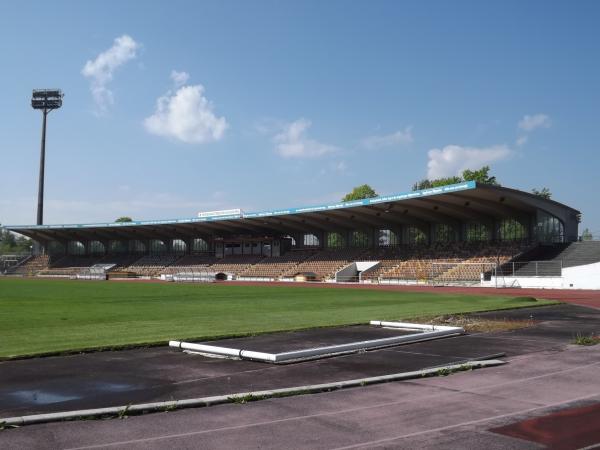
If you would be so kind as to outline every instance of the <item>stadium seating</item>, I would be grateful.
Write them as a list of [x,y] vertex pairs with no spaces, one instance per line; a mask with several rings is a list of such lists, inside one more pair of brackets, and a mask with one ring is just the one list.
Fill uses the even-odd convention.
[[165,272],[165,269],[177,260],[180,256],[176,255],[163,254],[165,255],[148,255],[140,258],[131,265],[121,268],[121,271],[126,272],[132,272],[140,276],[157,276]]
[[48,255],[40,255],[36,256],[33,256],[27,259],[20,264],[19,265],[8,268],[6,274],[8,275],[12,275],[33,276],[40,272],[48,267],[50,259]]
[[50,263],[49,267],[38,272],[38,275],[43,276],[73,276],[85,269],[88,269],[95,264],[99,262],[102,258],[101,256],[84,256],[66,255]]
[[174,274],[188,272],[208,272],[207,268],[212,264],[216,263],[219,260],[213,255],[206,253],[207,254],[187,255],[180,258],[167,268],[164,273]]
[[478,281],[482,273],[488,270],[497,263],[503,264],[525,249],[518,243],[511,242],[494,244],[490,243],[468,242],[470,243],[454,243],[436,244],[430,247],[415,247],[407,249],[408,255],[396,265],[378,275],[381,280],[406,280],[417,281],[421,280],[444,281]]
[[242,279],[246,278],[257,279],[269,279],[273,280],[278,278],[287,272],[292,271],[301,263],[314,255],[315,251],[310,250],[306,251],[299,250],[297,251],[291,251],[282,256],[265,258],[256,263],[240,273],[239,276]]
[[348,248],[350,249],[323,250],[314,254],[305,261],[291,268],[284,271],[280,276],[286,278],[293,277],[298,274],[313,274],[315,279],[319,281],[330,279],[334,276],[337,271],[360,258],[363,253],[365,253],[365,249],[359,248]]
[[[356,261],[378,261],[376,266],[361,273],[360,280],[370,282],[419,281],[448,282],[479,281],[482,273],[488,273],[499,263],[504,267],[518,255],[533,255],[530,251],[523,253],[526,247],[518,242],[502,242],[498,243],[482,242],[454,242],[429,245],[408,245],[374,248],[327,249],[323,250],[307,249],[292,250],[279,257],[266,257],[262,255],[230,255],[220,259],[209,253],[182,256],[169,254],[140,256],[127,254],[98,256],[63,256],[52,262],[47,256],[32,257],[21,264],[10,269],[9,273],[26,275],[71,276],[89,272],[93,265],[110,266],[109,273],[154,277],[164,274],[171,275],[186,273],[224,273],[242,280],[267,280],[289,279],[301,276],[318,281],[332,280],[339,270]],[[583,254],[581,249],[573,245],[552,248],[557,255]],[[600,246],[591,250],[586,247],[585,257],[589,259],[596,258],[596,253],[600,254]]]
[[122,271],[126,267],[131,265],[141,258],[141,255],[118,254],[111,255],[107,255],[101,258],[96,264],[115,265],[109,270],[112,272]]
[[238,255],[234,256],[227,256],[218,260],[219,261],[209,266],[209,271],[219,273],[231,274],[237,276],[247,270],[251,266],[264,259],[264,256],[260,255]]

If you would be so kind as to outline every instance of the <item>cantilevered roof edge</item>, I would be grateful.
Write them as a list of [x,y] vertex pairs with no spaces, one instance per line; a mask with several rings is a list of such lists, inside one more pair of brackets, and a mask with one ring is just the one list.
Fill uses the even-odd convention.
[[116,228],[146,225],[172,225],[190,223],[215,222],[242,219],[260,218],[326,211],[366,206],[432,196],[475,189],[477,184],[474,180],[455,184],[420,190],[388,195],[365,199],[321,205],[306,206],[294,208],[287,208],[215,217],[197,217],[173,219],[146,220],[127,222],[90,223],[80,224],[23,225],[7,225],[3,227],[13,231],[26,230],[97,228]]

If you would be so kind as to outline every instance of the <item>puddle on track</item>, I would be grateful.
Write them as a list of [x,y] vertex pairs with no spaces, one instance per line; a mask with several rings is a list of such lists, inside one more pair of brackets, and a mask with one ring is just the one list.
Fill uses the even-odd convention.
[[69,395],[41,390],[21,390],[9,393],[6,395],[21,403],[27,404],[44,405],[69,401],[81,398],[80,396],[73,395]]

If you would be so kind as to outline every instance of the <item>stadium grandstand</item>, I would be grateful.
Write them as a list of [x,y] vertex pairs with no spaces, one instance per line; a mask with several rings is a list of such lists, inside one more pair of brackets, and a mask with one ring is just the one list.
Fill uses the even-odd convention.
[[240,210],[203,212],[192,218],[106,223],[18,226],[6,227],[11,231],[31,238],[40,244],[42,253],[22,260],[7,271],[8,275],[95,278],[140,277],[174,280],[218,280],[350,282],[400,284],[455,284],[523,286],[530,282],[521,278],[543,279],[541,287],[590,287],[564,278],[563,272],[573,268],[600,264],[600,242],[577,242],[580,211],[555,201],[511,188],[468,181],[439,187],[334,204],[246,213]]

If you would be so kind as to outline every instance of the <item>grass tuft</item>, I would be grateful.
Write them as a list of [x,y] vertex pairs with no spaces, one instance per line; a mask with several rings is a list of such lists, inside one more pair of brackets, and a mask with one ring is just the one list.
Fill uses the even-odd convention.
[[591,334],[587,336],[580,333],[577,333],[577,334],[572,342],[572,343],[576,345],[589,346],[600,344],[600,336],[598,335]]

